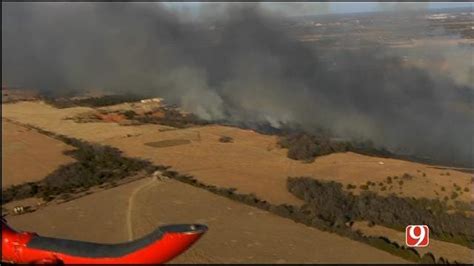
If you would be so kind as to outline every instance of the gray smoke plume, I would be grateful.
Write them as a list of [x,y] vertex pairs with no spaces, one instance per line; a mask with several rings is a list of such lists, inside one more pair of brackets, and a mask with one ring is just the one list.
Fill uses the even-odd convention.
[[399,57],[390,55],[383,47],[377,46],[366,48],[337,51],[310,46],[296,39],[283,27],[281,17],[272,15],[256,4],[218,5],[199,11],[202,19],[191,18],[171,12],[155,3],[2,3],[2,80],[8,84],[25,87],[56,91],[97,88],[159,96],[176,103],[205,119],[214,120],[225,120],[237,123],[268,123],[275,127],[283,125],[295,125],[309,131],[325,127],[338,137],[370,139],[380,146],[466,165],[473,165],[474,121],[472,84],[459,84],[447,75],[404,64]]

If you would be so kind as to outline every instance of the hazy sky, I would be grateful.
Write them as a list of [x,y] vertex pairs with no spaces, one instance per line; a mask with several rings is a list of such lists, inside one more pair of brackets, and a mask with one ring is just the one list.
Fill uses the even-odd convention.
[[[455,3],[451,2],[410,2],[406,3],[394,2],[331,2],[280,2],[269,2],[261,4],[270,10],[277,11],[283,11],[285,15],[292,16],[337,13],[345,13],[364,12],[381,10],[402,9],[421,9],[425,8],[434,9],[460,7],[467,7],[474,8],[474,3],[460,2]],[[198,10],[207,6],[222,3],[208,3],[188,2],[184,3],[172,2],[165,2],[164,5],[176,10],[192,12],[199,12]],[[230,5],[233,3],[225,3]]]

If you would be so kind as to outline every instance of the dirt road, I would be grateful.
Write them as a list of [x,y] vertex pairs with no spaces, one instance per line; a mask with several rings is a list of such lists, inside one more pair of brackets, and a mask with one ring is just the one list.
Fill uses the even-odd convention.
[[144,183],[134,189],[131,194],[128,201],[128,205],[126,217],[125,219],[126,221],[128,236],[128,241],[130,241],[134,239],[133,228],[133,223],[132,212],[134,209],[136,205],[135,204],[135,199],[137,196],[143,189],[148,187],[156,183],[158,184],[157,182],[157,178],[153,176],[153,177],[149,178],[149,182]]

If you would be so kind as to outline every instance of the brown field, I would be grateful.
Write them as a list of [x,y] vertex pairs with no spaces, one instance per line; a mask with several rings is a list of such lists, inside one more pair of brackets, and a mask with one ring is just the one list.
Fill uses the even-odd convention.
[[[179,129],[158,125],[120,126],[116,123],[77,123],[66,118],[94,109],[84,107],[57,109],[40,102],[22,102],[2,105],[3,117],[42,128],[56,133],[116,147],[123,151],[126,156],[148,159],[157,164],[168,165],[178,172],[191,175],[205,183],[223,187],[234,187],[241,193],[254,193],[259,197],[275,204],[285,203],[298,205],[302,202],[286,190],[286,180],[287,176],[309,176],[319,179],[357,185],[356,194],[360,191],[359,186],[369,181],[377,183],[386,182],[386,176],[399,176],[387,191],[381,191],[378,185],[370,189],[383,195],[391,193],[412,197],[442,198],[451,194],[455,183],[462,188],[470,188],[471,174],[448,168],[440,169],[434,166],[393,159],[371,157],[353,153],[339,153],[320,157],[311,163],[304,163],[286,158],[286,150],[277,147],[276,137],[259,134],[254,131],[216,125]],[[34,213],[11,217],[12,221],[23,227],[28,227],[42,233],[93,241],[106,241],[115,242],[137,237],[151,231],[157,223],[200,222],[211,225],[211,231],[193,250],[178,258],[176,262],[390,262],[399,259],[367,245],[314,229],[305,226],[180,183],[172,182],[147,184],[144,180],[138,188],[130,188],[131,184],[101,192],[57,206],[49,206]],[[97,225],[97,233],[80,234],[73,223]],[[28,218],[37,217],[42,219],[49,216],[54,217],[58,227],[50,227],[51,222],[32,223]],[[471,190],[460,194],[456,200],[469,202],[474,198]],[[113,219],[104,218],[106,228],[96,222],[97,218],[113,212]],[[460,248],[455,253],[464,258],[466,251],[464,247],[450,244],[450,249]],[[402,185],[397,183],[405,173],[414,176]],[[233,143],[222,143],[218,140],[224,135],[233,138]],[[100,199],[109,193],[130,195]],[[136,206],[127,213],[124,203]],[[80,220],[69,218],[82,215]],[[219,256],[213,253],[219,247]],[[108,239],[110,232],[116,232]]]
[[402,259],[364,244],[344,238],[334,234],[323,232],[255,208],[244,205],[185,184],[174,181],[158,182],[148,178],[87,196],[67,203],[49,206],[33,213],[9,217],[8,220],[11,225],[20,229],[34,231],[43,235],[89,241],[97,241],[109,243],[126,241],[131,238],[135,239],[150,232],[160,225],[174,223],[202,223],[209,226],[209,231],[200,241],[187,252],[172,262],[179,263],[237,263],[241,262],[252,263],[294,263],[298,262],[315,263],[346,263],[350,262],[369,263],[406,263]]
[[[462,188],[470,188],[471,174],[455,170],[440,169],[427,165],[400,160],[373,157],[352,153],[340,153],[319,157],[312,163],[304,163],[286,158],[286,150],[276,147],[276,136],[267,136],[248,130],[222,126],[208,126],[169,130],[169,127],[157,125],[121,126],[115,123],[76,123],[66,118],[92,109],[82,107],[78,108],[56,109],[48,105],[37,102],[22,102],[20,103],[3,105],[3,116],[57,133],[117,147],[130,156],[149,159],[157,164],[168,165],[179,172],[192,175],[206,183],[224,187],[233,187],[244,193],[253,193],[266,200],[276,204],[284,203],[297,204],[302,202],[286,191],[286,177],[291,176],[309,176],[324,180],[333,180],[345,184],[353,184],[358,187],[355,192],[359,191],[359,186],[369,181],[377,183],[383,182],[389,176],[401,176],[406,173],[415,177],[410,180],[405,180],[403,185],[393,184],[383,191],[377,188],[373,190],[381,194],[395,193],[401,196],[436,198],[449,197],[454,190],[455,183]],[[162,148],[156,148],[145,145],[145,143],[175,140],[187,140],[192,143]],[[474,199],[472,191],[466,192],[462,191],[456,200],[468,202]],[[234,138],[232,143],[219,143],[220,136],[228,136]]]
[[20,126],[2,119],[2,187],[4,188],[13,185],[40,180],[53,171],[61,165],[73,162],[74,159],[63,154],[64,151],[73,148],[60,141],[53,139],[28,128]]

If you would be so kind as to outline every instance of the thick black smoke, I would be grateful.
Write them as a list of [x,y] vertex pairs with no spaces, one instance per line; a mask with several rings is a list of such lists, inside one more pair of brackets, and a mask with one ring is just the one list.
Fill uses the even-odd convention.
[[50,90],[102,88],[161,96],[172,102],[176,102],[205,119],[218,120],[222,119],[239,123],[269,123],[276,127],[285,124],[296,125],[310,131],[321,127],[329,129],[337,136],[347,138],[369,138],[379,145],[416,154],[466,165],[473,165],[474,120],[472,101],[472,87],[460,86],[447,76],[439,75],[405,64],[398,58],[390,56],[381,48],[360,49],[331,52],[306,45],[298,41],[280,26],[282,21],[253,4],[233,5],[229,8],[217,7],[211,20],[198,21],[186,19],[168,11],[155,3],[138,4],[108,3],[56,4],[38,3],[2,3],[2,80],[8,84]]

